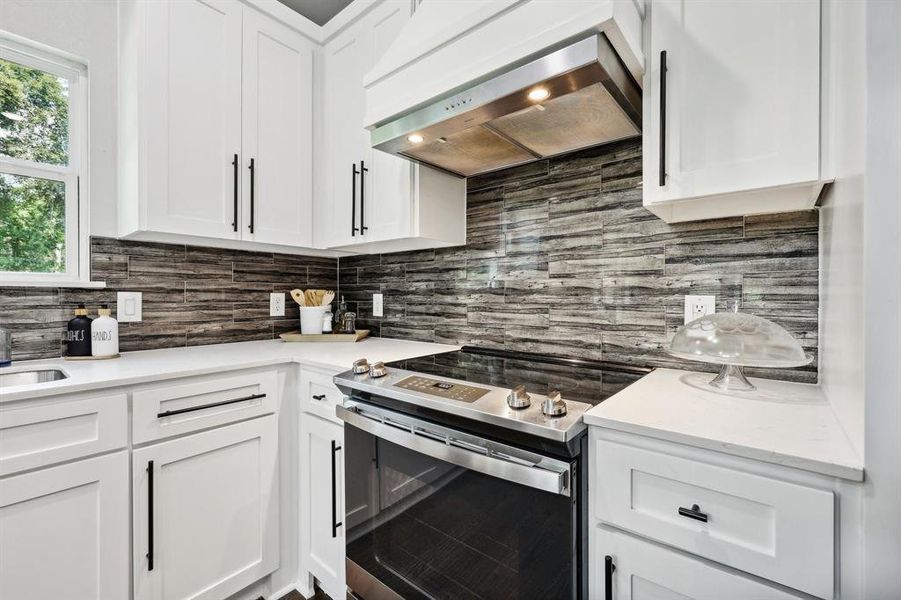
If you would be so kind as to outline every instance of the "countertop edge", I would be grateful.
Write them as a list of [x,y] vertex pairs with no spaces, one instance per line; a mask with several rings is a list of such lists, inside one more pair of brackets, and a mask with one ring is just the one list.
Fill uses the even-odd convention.
[[788,454],[685,434],[668,430],[629,423],[596,415],[584,415],[583,420],[589,426],[606,428],[686,445],[719,452],[725,454],[789,467],[856,482],[862,482],[864,478],[864,467],[859,465],[828,463],[811,458]]

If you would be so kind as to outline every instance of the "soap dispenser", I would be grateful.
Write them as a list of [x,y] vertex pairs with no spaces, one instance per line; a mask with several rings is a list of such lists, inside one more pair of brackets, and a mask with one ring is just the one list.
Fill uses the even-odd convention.
[[111,311],[107,304],[102,304],[98,312],[98,317],[91,323],[91,332],[92,354],[95,357],[109,357],[117,355],[119,351],[118,346],[118,323],[115,319],[111,317]]
[[75,311],[75,317],[68,322],[66,336],[66,350],[67,356],[74,357],[80,357],[91,356],[91,318],[87,316],[87,311],[84,304],[79,304]]

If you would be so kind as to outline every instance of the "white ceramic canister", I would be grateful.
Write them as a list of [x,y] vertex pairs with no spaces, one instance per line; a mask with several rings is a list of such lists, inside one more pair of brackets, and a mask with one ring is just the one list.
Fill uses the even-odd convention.
[[91,322],[91,354],[96,357],[113,356],[119,353],[118,332],[118,322],[110,316],[111,312],[107,305],[103,304],[98,312],[99,316]]
[[321,334],[323,331],[323,315],[328,307],[321,306],[305,307],[299,307],[300,315],[300,326],[302,334]]

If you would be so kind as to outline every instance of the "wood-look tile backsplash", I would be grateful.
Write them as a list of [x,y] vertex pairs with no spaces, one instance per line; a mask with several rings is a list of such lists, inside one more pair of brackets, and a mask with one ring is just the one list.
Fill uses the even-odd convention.
[[91,241],[92,279],[107,282],[105,289],[0,287],[0,326],[12,331],[14,360],[60,357],[62,349],[62,334],[78,303],[84,302],[93,316],[101,303],[108,303],[115,313],[117,290],[142,292],[143,321],[138,323],[120,323],[120,350],[125,351],[255,340],[272,339],[280,333],[298,328],[298,306],[287,296],[285,317],[269,318],[269,292],[286,292],[296,287],[336,288],[337,259],[119,240],[95,237]]
[[[725,310],[727,300],[740,299],[744,311],[776,321],[797,337],[807,352],[818,355],[818,214],[815,210],[785,214],[741,217],[668,225],[642,207],[640,140],[636,140],[571,154],[468,180],[467,245],[462,247],[339,259],[339,290],[358,312],[358,322],[381,336],[501,348],[643,365],[711,370],[700,363],[690,363],[669,357],[663,350],[682,321],[685,294],[716,295],[717,310]],[[756,375],[807,382],[816,382],[817,360],[804,368],[781,370],[748,370]],[[372,317],[372,293],[384,294],[384,317]]]

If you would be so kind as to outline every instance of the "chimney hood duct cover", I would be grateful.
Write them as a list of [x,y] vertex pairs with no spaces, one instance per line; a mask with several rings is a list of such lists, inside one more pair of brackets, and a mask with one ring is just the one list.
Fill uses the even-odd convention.
[[462,92],[445,97],[376,126],[371,133],[372,147],[464,177],[471,176],[513,166],[591,146],[641,135],[641,91],[603,33],[594,35],[476,84]]

